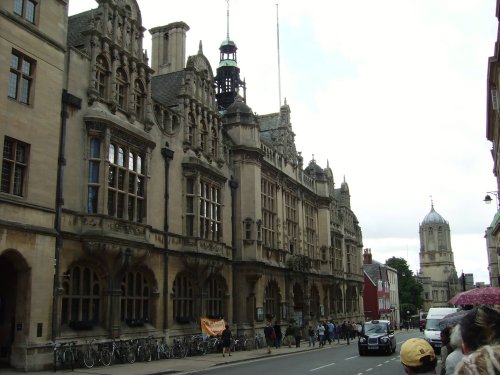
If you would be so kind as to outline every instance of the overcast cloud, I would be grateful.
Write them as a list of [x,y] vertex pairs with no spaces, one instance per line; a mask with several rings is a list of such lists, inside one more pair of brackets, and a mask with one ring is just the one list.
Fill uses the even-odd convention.
[[[495,205],[486,206],[482,201],[487,191],[494,190],[496,185],[492,172],[491,143],[486,140],[486,85],[488,57],[492,55],[497,31],[494,0],[314,0],[304,1],[230,0],[230,38],[238,45],[238,64],[247,83],[247,104],[258,114],[277,112],[279,108],[277,34],[277,1],[279,5],[281,80],[281,95],[291,107],[297,150],[302,152],[306,166],[313,155],[319,165],[325,168],[328,160],[338,188],[345,177],[351,191],[351,205],[362,227],[364,247],[371,248],[374,259],[383,262],[391,256],[406,258],[414,272],[418,271],[419,224],[430,210],[432,194],[435,209],[450,223],[452,244],[457,272],[474,273],[475,281],[488,282],[485,230],[495,215]],[[187,0],[179,1],[137,0],[142,12],[143,26],[148,29],[182,20],[190,26],[187,36],[187,55],[197,54],[200,40],[215,73],[219,59],[219,46],[226,36],[226,0]],[[70,0],[69,15],[97,7],[95,0]],[[144,47],[151,57],[151,35],[146,31]]]

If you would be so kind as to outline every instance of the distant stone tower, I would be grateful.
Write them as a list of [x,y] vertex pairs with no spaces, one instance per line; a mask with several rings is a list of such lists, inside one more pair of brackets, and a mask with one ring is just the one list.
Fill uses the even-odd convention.
[[420,265],[420,272],[418,276],[424,287],[424,308],[426,311],[431,307],[446,307],[450,298],[454,296],[457,291],[458,283],[458,279],[454,263],[454,258],[451,245],[450,232],[450,227],[448,223],[440,214],[436,212],[431,202],[431,210],[425,217],[419,227],[420,245],[420,251],[419,255]]

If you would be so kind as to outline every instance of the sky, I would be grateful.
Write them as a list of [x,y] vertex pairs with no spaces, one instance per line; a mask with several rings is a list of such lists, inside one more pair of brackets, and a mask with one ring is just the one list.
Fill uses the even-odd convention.
[[[488,58],[493,55],[498,25],[495,15],[495,0],[312,0],[306,1],[230,0],[229,35],[238,47],[238,66],[247,86],[247,104],[259,115],[277,112],[285,100],[290,107],[297,151],[301,152],[306,166],[313,157],[321,167],[331,166],[337,188],[345,180],[348,184],[351,196],[351,206],[362,228],[364,248],[371,248],[373,259],[382,262],[393,256],[405,258],[415,274],[419,269],[419,226],[431,208],[431,198],[435,209],[450,225],[452,246],[457,272],[473,273],[475,282],[488,282],[485,231],[496,213],[495,202],[488,206],[482,201],[488,191],[497,191],[491,154],[492,144],[486,139],[487,71]],[[219,59],[219,47],[227,34],[227,0],[137,0],[141,9],[143,26],[147,29],[179,21],[189,24],[186,56],[197,54],[200,42],[215,74]],[[96,0],[69,0],[69,15],[97,7]],[[151,36],[146,30],[143,47],[151,57]]]

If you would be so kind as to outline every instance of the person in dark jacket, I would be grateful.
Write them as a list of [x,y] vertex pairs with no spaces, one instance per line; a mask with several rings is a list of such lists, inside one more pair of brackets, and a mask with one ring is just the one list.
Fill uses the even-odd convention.
[[277,322],[273,327],[275,332],[276,337],[275,342],[275,348],[277,349],[281,347],[282,338],[282,334],[281,327]]
[[276,334],[272,325],[270,321],[268,321],[266,326],[264,329],[264,334],[266,342],[267,348],[267,353],[271,355],[271,346],[275,344],[274,343],[276,339]]
[[286,340],[285,344],[287,344],[290,349],[292,344],[292,343],[294,340],[294,332],[293,328],[291,324],[289,324],[285,332],[285,340]]
[[225,356],[225,352],[227,351],[230,357],[231,355],[231,347],[232,333],[228,324],[226,324],[221,336],[222,344],[222,354],[224,358]]
[[294,327],[294,334],[296,347],[300,347],[300,342],[302,338],[302,328],[296,325]]

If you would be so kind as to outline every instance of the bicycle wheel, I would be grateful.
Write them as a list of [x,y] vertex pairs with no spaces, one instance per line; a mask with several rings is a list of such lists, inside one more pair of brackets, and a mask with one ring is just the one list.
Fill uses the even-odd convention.
[[134,350],[130,348],[124,349],[125,351],[125,358],[127,362],[131,364],[135,363],[136,359],[136,356]]
[[151,354],[150,350],[146,347],[145,346],[141,346],[138,350],[138,360],[142,362],[147,361],[151,361]]
[[84,354],[81,350],[77,349],[76,350],[73,354],[74,360],[77,365],[83,368],[85,366],[84,361]]
[[172,352],[174,358],[178,359],[183,358],[183,348],[179,345],[174,345]]
[[83,357],[84,364],[87,368],[91,368],[93,367],[95,362],[95,358],[94,354],[92,350],[88,350],[84,352],[84,359]]
[[68,349],[64,349],[61,359],[61,365],[62,367],[71,368],[73,365],[74,367],[74,361],[73,354],[70,348],[66,348]]
[[105,366],[110,366],[111,362],[111,355],[110,351],[106,348],[102,348],[100,354],[101,363]]

